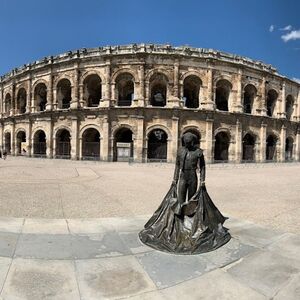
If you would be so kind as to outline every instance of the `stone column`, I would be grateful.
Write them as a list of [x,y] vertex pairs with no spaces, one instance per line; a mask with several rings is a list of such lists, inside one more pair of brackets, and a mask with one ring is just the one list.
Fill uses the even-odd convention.
[[177,60],[174,64],[173,81],[173,93],[170,93],[170,89],[168,86],[167,97],[167,107],[175,108],[176,107],[180,107],[180,101],[178,97],[179,85],[179,64]]
[[142,116],[138,116],[137,119],[137,133],[134,139],[134,161],[137,162],[143,162],[143,155],[144,137],[144,117]]
[[237,81],[237,89],[235,103],[234,108],[234,112],[241,113],[243,112],[243,103],[242,96],[243,98],[242,89],[242,70],[240,69],[238,70]]
[[260,160],[261,162],[265,162],[266,160],[266,139],[267,125],[263,123],[261,124],[260,135],[261,145],[261,149],[260,153],[261,151]]
[[15,141],[16,137],[15,132],[15,122],[13,122],[11,126],[11,154],[14,155],[15,155],[16,149],[15,145],[16,145]]
[[58,108],[58,104],[57,93],[57,89],[55,88],[53,88],[53,102],[52,104],[53,110],[57,110]]
[[281,106],[279,110],[279,117],[282,118],[286,118],[286,84],[287,83],[283,82],[282,87],[281,102]]
[[83,84],[79,84],[79,100],[80,98],[79,103],[80,107],[83,108],[86,106],[86,100],[82,97],[84,97],[84,86]]
[[56,136],[53,136],[52,141],[53,148],[52,151],[52,157],[55,158],[56,158],[56,154],[57,144]]
[[259,109],[262,116],[266,116],[267,115],[266,100],[266,80],[265,76],[263,76],[261,85],[260,86],[261,101],[261,105]]
[[213,148],[214,150],[213,141],[214,137],[213,136],[213,119],[206,118],[206,134],[205,141],[206,139],[205,152],[205,159],[208,163],[212,163],[213,161],[214,156],[213,155]]
[[33,121],[29,120],[28,127],[28,136],[26,136],[27,146],[28,156],[31,157],[33,153],[33,149],[31,148],[33,148],[32,139],[33,139],[32,134],[32,122]]
[[174,162],[176,159],[178,148],[179,129],[179,118],[174,116],[172,118],[172,142],[170,151],[170,153],[168,148],[168,162]]
[[139,92],[137,92],[138,94],[138,104],[136,104],[140,107],[144,107],[145,105],[145,68],[144,64],[142,64],[139,69],[139,73],[138,71],[139,77]]
[[53,98],[53,82],[52,69],[51,67],[51,71],[49,77],[49,86],[47,90],[47,100],[46,109],[47,111],[51,111],[52,110]]
[[28,89],[26,97],[27,97],[26,100],[26,113],[30,113],[31,109],[30,110],[31,105],[32,91],[32,85],[31,78],[30,78],[28,86]]
[[109,141],[110,136],[109,131],[109,125],[107,117],[106,116],[103,120],[102,127],[102,134],[100,144],[100,159],[104,161],[108,161],[109,155]]
[[35,92],[33,88],[32,87],[32,80],[30,83],[31,88],[30,86],[31,94],[31,105],[30,103],[31,107],[31,113],[34,113],[36,111],[35,98]]
[[46,134],[46,157],[49,158],[53,158],[53,123],[51,118],[47,118],[47,120],[48,134]]
[[206,97],[203,98],[205,99],[201,99],[201,106],[204,108],[202,109],[210,110],[214,110],[215,106],[214,92],[213,89],[213,71],[211,67],[208,67],[207,74],[206,79],[207,77],[207,88]]
[[14,82],[12,86],[11,101],[11,107],[10,116],[11,116],[15,115],[17,111],[16,106],[16,101],[15,88],[15,84]]
[[4,147],[3,142],[3,123],[0,123],[0,150],[2,151]]
[[[82,160],[83,156],[82,149],[82,137],[79,137],[78,140],[79,147],[78,150],[78,159],[81,160]],[[101,138],[100,139],[101,141]]]
[[296,120],[294,120],[299,122],[300,120],[300,87],[298,91],[297,102],[297,107]]
[[71,159],[74,160],[78,159],[78,155],[79,151],[78,146],[79,128],[79,118],[78,120],[77,116],[72,116],[71,120],[72,120],[71,128],[72,132],[71,143]]
[[298,129],[296,134],[295,149],[295,153],[294,160],[296,161],[300,161],[300,130]]
[[79,73],[79,62],[76,62],[74,69],[74,85],[71,86],[71,95],[72,95],[71,99],[70,108],[73,109],[78,109],[76,108],[80,107],[79,100],[79,82],[80,78]]
[[236,139],[235,155],[235,159],[236,163],[241,163],[242,159],[242,125],[238,119],[236,123],[236,128],[235,133],[236,137],[235,141]]
[[[104,89],[101,90],[104,91],[104,94],[100,102],[100,107],[108,107],[110,106],[111,92],[110,86],[111,76],[111,62],[109,58],[106,62],[105,71],[105,78]],[[103,85],[102,86],[103,88]]]
[[280,139],[280,145],[279,154],[279,158],[278,160],[282,162],[285,161],[285,154],[286,138],[286,128],[283,124],[281,128]]

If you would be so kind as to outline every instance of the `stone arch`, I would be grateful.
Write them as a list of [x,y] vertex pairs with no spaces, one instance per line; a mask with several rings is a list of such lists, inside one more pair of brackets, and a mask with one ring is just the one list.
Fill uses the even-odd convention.
[[214,156],[214,159],[217,163],[218,161],[227,162],[229,158],[229,149],[230,141],[231,137],[227,130],[218,130],[216,134],[215,135]]
[[204,78],[201,73],[195,70],[191,71],[189,71],[182,73],[180,77],[181,83],[183,83],[183,82],[186,78],[190,76],[194,76],[198,77],[201,81],[202,83],[204,82]]
[[70,108],[70,104],[72,99],[72,86],[71,82],[68,78],[64,77],[57,81],[56,88],[56,98],[57,104],[59,109],[66,109]]
[[113,142],[114,140],[113,149],[113,161],[129,161],[133,156],[134,151],[133,146],[133,130],[129,128],[132,126],[117,126],[119,127],[115,129],[113,133]]
[[121,128],[126,128],[132,131],[133,135],[133,141],[136,135],[136,130],[132,125],[125,123],[119,123],[121,124],[116,124],[116,125],[112,127],[111,132],[111,138],[114,139],[114,137],[117,131]]
[[288,161],[292,161],[293,159],[294,143],[294,138],[292,136],[288,136],[286,139],[285,144],[285,160]]
[[153,128],[152,130],[148,132],[147,137],[147,159],[149,160],[153,160],[166,161],[167,159],[168,138],[167,132],[159,128]]
[[102,99],[102,78],[97,74],[99,73],[93,72],[95,73],[91,73],[84,77],[83,82],[83,98],[85,102],[87,107],[98,107],[101,99]]
[[12,108],[13,110],[13,106],[11,94],[12,93],[8,92],[5,94],[4,101],[5,113],[9,113]]
[[231,94],[233,86],[231,82],[229,80],[225,79],[219,79],[215,84],[215,101],[216,109],[220,110],[221,111],[229,111]]
[[75,84],[73,78],[73,77],[68,74],[59,74],[55,79],[53,83],[53,86],[57,86],[57,85],[60,81],[64,79],[68,80],[71,84],[71,86],[72,88]]
[[7,130],[5,131],[4,132],[4,151],[8,152],[7,153],[7,154],[11,154],[11,140],[12,136],[11,135],[11,131]]
[[291,121],[294,110],[294,102],[295,104],[294,98],[293,96],[289,94],[286,98],[286,117],[289,121],[290,119]]
[[274,133],[270,133],[267,135],[266,142],[266,160],[268,161],[272,161],[277,159],[277,145],[279,141],[279,137]]
[[133,99],[134,101],[135,85],[135,80],[132,74],[128,72],[120,72],[115,79],[115,94],[117,101],[117,105],[120,106],[131,106]]
[[279,95],[278,91],[277,91],[274,89],[269,89],[267,93],[266,102],[267,116],[273,117],[274,115],[276,103]]
[[242,140],[242,160],[245,161],[255,161],[255,146],[257,142],[257,136],[251,132],[247,132],[244,136]]
[[16,141],[17,155],[25,154],[26,152],[25,146],[23,149],[23,143],[26,143],[26,133],[25,129],[21,129],[21,128],[16,131]]
[[94,129],[98,131],[100,135],[100,140],[102,136],[101,127],[93,124],[87,124],[85,125],[80,129],[79,134],[79,138],[82,138],[82,135],[85,130],[90,129]]
[[183,81],[183,95],[185,102],[185,106],[189,108],[199,108],[200,100],[200,90],[202,85],[202,81],[201,80],[198,76],[194,75],[188,75]]
[[257,89],[254,85],[249,83],[250,84],[245,85],[245,86],[243,90],[243,112],[246,113],[251,114],[253,110],[253,107],[254,103],[257,93]]
[[133,78],[134,83],[138,82],[138,74],[134,71],[128,68],[123,68],[116,70],[111,77],[111,83],[114,84],[117,82],[116,78],[123,74],[127,74],[126,73],[130,74]]
[[172,84],[173,82],[173,78],[172,76],[166,69],[162,68],[154,68],[147,72],[145,78],[145,80],[148,84],[151,80],[151,78],[157,74],[164,74],[162,75],[166,76],[168,83]]
[[105,83],[104,78],[105,80],[105,76],[101,71],[93,69],[94,70],[86,70],[85,72],[81,74],[80,79],[80,85],[83,85],[84,83],[84,82],[88,76],[92,75],[96,75],[100,78],[102,83]]
[[161,124],[153,124],[148,127],[147,126],[146,133],[146,137],[150,134],[148,133],[154,129],[160,129],[166,132],[168,136],[168,141],[172,140],[172,133],[169,128]]
[[167,102],[168,88],[169,82],[168,78],[165,74],[161,72],[156,72],[158,73],[153,73],[149,80],[149,93],[150,99],[149,99],[152,106],[157,106],[162,107],[166,106]]
[[27,98],[27,92],[25,88],[24,87],[20,87],[17,92],[17,103],[16,107],[19,113],[22,114],[26,112]]
[[45,157],[47,148],[46,139],[47,139],[46,134],[44,130],[39,128],[35,130],[32,136],[33,136],[33,156],[40,156]]
[[56,138],[58,132],[62,130],[66,130],[69,131],[71,139],[72,137],[72,132],[71,128],[65,125],[60,125],[56,127],[55,127],[53,132],[53,136]]
[[71,133],[69,129],[65,129],[67,128],[65,126],[61,126],[56,130],[55,135],[55,140],[56,144],[55,155],[56,158],[64,158],[69,159],[71,156]]
[[37,111],[44,111],[46,110],[47,98],[47,86],[44,82],[40,82],[36,84],[33,90],[34,92],[34,98],[35,106]]
[[88,126],[81,132],[82,146],[82,158],[85,159],[100,159],[100,140],[101,138],[100,131],[93,126]]

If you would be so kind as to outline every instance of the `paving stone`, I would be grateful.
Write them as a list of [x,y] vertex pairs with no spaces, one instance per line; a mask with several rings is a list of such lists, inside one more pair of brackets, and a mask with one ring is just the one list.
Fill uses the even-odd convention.
[[284,256],[300,261],[300,235],[290,234],[286,234],[283,238],[268,246],[268,249]]
[[0,232],[7,232],[16,233],[20,233],[22,229],[24,220],[23,218],[14,218],[4,217],[0,217]]
[[264,251],[257,251],[257,252],[247,257],[240,262],[227,269],[226,271],[245,284],[265,295],[269,297],[272,297],[286,284],[293,274],[297,274],[300,270],[300,265],[297,261],[289,259],[275,253]]
[[72,248],[73,254],[75,259],[89,259],[94,258],[115,256],[126,255],[131,254],[130,250],[122,241],[119,236],[116,232],[107,232],[102,234],[77,235],[72,235]]
[[149,291],[155,290],[155,286],[154,284],[138,262],[133,256],[125,256],[123,257],[108,258],[102,259],[80,260],[76,261],[77,276],[78,280],[81,297],[82,300],[116,299],[140,294]]
[[107,226],[103,225],[102,219],[94,219],[90,218],[92,219],[67,219],[67,223],[70,231],[73,234],[93,234],[100,233],[108,231],[112,229]]
[[137,259],[147,272],[158,288],[165,288],[177,284],[181,282],[201,275],[217,267],[200,255],[181,255],[169,254],[157,251],[148,252],[148,253],[140,254],[136,255]]
[[268,300],[265,296],[250,288],[237,281],[224,271],[218,269],[204,275],[188,281],[186,281],[178,285],[160,291],[163,296],[167,299],[171,300],[176,299],[181,299],[198,300],[202,299],[209,300],[255,300]]
[[147,221],[148,220],[147,216],[140,216],[142,217],[137,217],[123,218],[125,217],[117,218],[103,218],[102,220],[102,224],[107,227],[111,229],[113,229],[119,232],[120,232],[141,231],[144,227],[144,225]]
[[300,299],[300,273],[296,274],[298,275],[293,276],[291,281],[279,291],[277,295],[272,299],[275,300],[293,300]]
[[67,224],[66,220],[62,219],[26,219],[23,228],[22,233],[24,234],[28,233],[37,234],[67,234],[69,233]]
[[214,264],[219,267],[222,267],[234,262],[235,261],[239,260],[240,258],[244,257],[257,250],[258,248],[245,244],[244,244],[237,239],[235,238],[231,238],[231,240],[227,243],[221,247],[214,251],[206,253],[201,254],[201,255]]
[[5,232],[0,232],[0,257],[12,257],[14,253],[16,246],[18,240],[19,234],[15,233]]
[[138,236],[138,232],[123,232],[119,234],[121,239],[131,251],[134,254],[142,253],[147,252],[153,251],[155,250],[143,244],[140,240]]
[[6,258],[0,257],[0,292],[2,288],[3,287],[8,270],[12,260],[11,258]]
[[16,253],[14,254],[18,257],[28,258],[45,259],[71,259],[73,256],[71,244],[71,235],[59,235],[37,234],[23,234],[20,238],[16,248]]
[[[166,300],[166,297],[163,296],[159,290],[157,291],[149,292],[137,295],[137,296],[122,298],[121,299],[139,300]],[[172,298],[175,299],[177,298]]]
[[74,262],[59,261],[32,260],[19,258],[14,260],[11,267],[3,289],[2,295],[3,299],[8,300],[22,299],[31,300],[75,300],[80,299],[78,288],[76,281],[74,266]]

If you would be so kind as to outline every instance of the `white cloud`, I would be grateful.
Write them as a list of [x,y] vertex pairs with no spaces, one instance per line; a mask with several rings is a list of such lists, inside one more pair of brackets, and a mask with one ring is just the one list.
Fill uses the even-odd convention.
[[273,32],[275,28],[275,26],[274,25],[270,25],[269,30],[269,32]]
[[300,79],[296,78],[293,78],[291,79],[299,83],[300,85]]
[[288,33],[281,36],[281,37],[285,43],[286,42],[287,42],[291,40],[295,40],[300,39],[300,29],[298,30],[294,30]]
[[288,31],[292,30],[292,26],[290,25],[288,25],[282,28],[279,29],[282,31]]

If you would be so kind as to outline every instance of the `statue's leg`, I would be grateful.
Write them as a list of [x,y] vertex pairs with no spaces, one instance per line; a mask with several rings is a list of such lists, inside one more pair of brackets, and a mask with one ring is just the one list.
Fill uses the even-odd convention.
[[188,199],[191,199],[193,197],[197,190],[197,184],[198,182],[196,174],[191,174],[190,179],[189,177],[188,193]]
[[181,204],[185,202],[186,198],[187,191],[188,187],[188,185],[185,179],[184,178],[180,178],[178,182],[178,200],[180,204],[181,202]]

